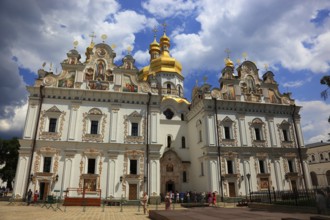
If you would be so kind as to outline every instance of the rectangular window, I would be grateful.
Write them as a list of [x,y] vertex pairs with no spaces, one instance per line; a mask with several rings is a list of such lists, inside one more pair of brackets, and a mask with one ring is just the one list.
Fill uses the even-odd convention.
[[260,129],[259,128],[255,128],[255,136],[256,140],[261,140],[261,136]]
[[199,142],[202,142],[202,132],[203,131],[199,130]]
[[56,132],[56,128],[57,118],[50,118],[49,123],[49,132]]
[[91,129],[90,133],[93,134],[98,134],[98,121],[96,120],[92,120],[91,123]]
[[259,160],[259,163],[260,173],[265,173],[265,171],[264,160]]
[[187,181],[187,175],[186,171],[183,171],[182,176],[183,174],[182,178],[183,176],[183,182],[186,183]]
[[227,160],[227,170],[228,174],[233,174],[233,161],[229,160]]
[[292,160],[288,160],[289,173],[290,172],[294,172],[294,164]]
[[182,137],[182,148],[186,148],[186,144],[185,137]]
[[204,176],[204,171],[203,162],[201,162],[201,176]]
[[138,123],[132,123],[131,126],[132,124],[131,132],[131,136],[138,136]]
[[94,158],[89,158],[88,161],[88,168],[87,173],[90,174],[95,174],[96,163],[96,159]]
[[137,174],[137,160],[130,160],[130,174]]
[[231,139],[230,132],[230,127],[226,126],[224,127],[225,135],[225,139]]
[[45,172],[49,173],[51,169],[51,167],[52,157],[44,157],[43,172]]
[[284,141],[289,141],[288,135],[288,131],[285,129],[282,130],[283,134],[283,137]]

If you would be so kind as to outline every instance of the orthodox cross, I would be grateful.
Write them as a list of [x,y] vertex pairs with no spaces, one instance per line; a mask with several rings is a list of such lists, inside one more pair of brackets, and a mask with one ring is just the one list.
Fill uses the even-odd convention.
[[97,37],[96,36],[93,31],[92,34],[89,35],[90,38],[91,36],[91,43],[93,43],[93,38]]
[[228,59],[231,52],[227,47],[224,52],[227,53],[227,57]]
[[156,35],[158,31],[156,26],[155,25],[152,31],[154,32],[154,37],[156,40]]
[[101,37],[101,39],[103,40],[103,44],[107,38],[107,35],[106,34],[102,34]]
[[246,61],[247,55],[247,53],[245,52],[243,52],[242,55],[245,61]]
[[113,49],[117,48],[116,47],[116,44],[112,44],[111,47]]
[[164,29],[164,35],[166,32],[167,24],[164,22],[162,25]]

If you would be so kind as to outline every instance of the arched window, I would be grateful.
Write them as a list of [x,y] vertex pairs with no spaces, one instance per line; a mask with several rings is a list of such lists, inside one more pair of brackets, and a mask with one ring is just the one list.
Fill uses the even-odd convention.
[[324,157],[322,153],[320,153],[320,160],[324,160]]
[[171,84],[169,82],[167,85],[167,94],[171,94]]
[[311,172],[310,174],[312,182],[312,185],[316,187],[318,186],[318,182],[316,173],[315,172]]
[[315,156],[313,155],[311,157],[313,162],[314,160],[315,162]]

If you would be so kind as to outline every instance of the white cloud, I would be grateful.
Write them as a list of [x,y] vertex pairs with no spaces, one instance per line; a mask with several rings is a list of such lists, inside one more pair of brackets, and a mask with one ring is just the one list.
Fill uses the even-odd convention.
[[136,52],[133,56],[137,63],[137,64],[145,66],[146,64],[147,66],[150,59],[150,55],[148,50],[142,51],[140,50]]
[[27,111],[27,103],[24,104],[24,105],[11,109],[14,107],[7,107],[6,110],[9,111],[14,111],[15,115],[11,118],[7,118],[0,120],[0,132],[6,132],[12,130],[21,130],[25,123],[25,119]]
[[316,142],[320,142],[321,140],[325,141],[329,139],[328,133],[330,133],[330,126],[328,120],[330,113],[330,104],[320,101],[302,101],[296,100],[297,105],[302,106],[301,113],[300,111],[301,117],[301,124],[305,142],[307,144]]

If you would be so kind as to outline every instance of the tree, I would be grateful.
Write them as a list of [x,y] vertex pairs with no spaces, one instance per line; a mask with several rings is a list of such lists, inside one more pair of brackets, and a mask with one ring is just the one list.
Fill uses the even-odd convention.
[[[328,91],[330,87],[330,75],[328,76],[323,76],[321,80],[320,79],[320,83],[323,85],[326,85],[327,87],[326,89],[321,92],[321,96],[325,101],[328,97],[328,95],[329,91]],[[330,117],[329,115],[328,121],[330,124]]]
[[15,176],[18,158],[18,151],[20,146],[17,138],[15,137],[10,140],[6,140],[0,139],[0,166],[4,166],[0,169],[0,175],[1,179],[5,182],[7,182],[7,187],[11,189],[12,191],[12,181],[14,180]]

